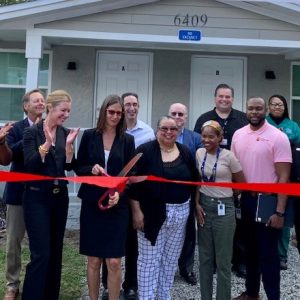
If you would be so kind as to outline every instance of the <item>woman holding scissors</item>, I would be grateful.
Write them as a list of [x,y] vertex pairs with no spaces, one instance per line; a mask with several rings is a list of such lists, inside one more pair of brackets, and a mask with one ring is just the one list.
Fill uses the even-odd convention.
[[[104,210],[100,210],[98,206],[98,201],[103,194],[107,189],[92,185],[82,184],[79,191],[78,196],[82,201],[80,220],[80,253],[88,257],[87,270],[87,276],[90,300],[98,300],[100,283],[100,268],[104,258],[108,268],[108,284],[109,300],[115,300],[119,299],[121,283],[121,257],[125,255],[125,246],[128,218],[128,204],[125,197],[116,192],[109,194],[108,205],[109,209]],[[115,95],[109,95],[105,99],[101,107],[96,128],[87,130],[83,134],[78,152],[78,160],[77,175],[102,175],[107,174],[111,176],[117,176],[121,170],[129,161],[133,155],[135,149],[134,140],[132,136],[125,133],[126,128],[124,116],[124,109],[119,96]]]

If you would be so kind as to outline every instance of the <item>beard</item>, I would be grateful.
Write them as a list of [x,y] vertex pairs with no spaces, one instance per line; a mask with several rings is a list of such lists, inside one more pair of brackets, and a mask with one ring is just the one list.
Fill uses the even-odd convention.
[[263,124],[265,120],[265,116],[260,119],[254,120],[256,121],[251,121],[251,118],[248,118],[249,124],[254,127],[261,127]]

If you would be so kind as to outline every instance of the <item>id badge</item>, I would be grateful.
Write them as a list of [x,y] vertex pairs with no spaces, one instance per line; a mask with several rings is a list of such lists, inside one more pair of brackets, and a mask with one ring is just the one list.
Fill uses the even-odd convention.
[[218,216],[224,216],[225,214],[225,204],[221,203],[218,203]]
[[225,146],[229,145],[228,144],[228,140],[224,138],[223,138],[220,144],[220,145]]
[[236,219],[242,220],[241,219],[242,217],[241,212],[241,208],[237,207],[235,210],[236,215]]

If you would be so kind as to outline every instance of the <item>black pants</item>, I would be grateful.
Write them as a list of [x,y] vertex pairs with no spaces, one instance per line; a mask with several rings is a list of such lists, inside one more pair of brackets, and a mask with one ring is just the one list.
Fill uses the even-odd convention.
[[24,199],[23,203],[25,224],[29,240],[29,245],[31,257],[31,262],[27,265],[22,296],[22,300],[55,300],[59,299],[60,282],[61,276],[62,254],[64,233],[66,224],[68,209],[68,192],[66,187],[62,187],[59,192],[51,190],[49,191],[41,191],[31,190],[27,188],[24,194]]
[[294,200],[294,219],[295,225],[294,223],[295,228],[297,243],[297,248],[300,255],[300,197],[295,197]]
[[241,202],[242,206],[242,217],[245,242],[246,266],[247,275],[246,276],[246,292],[249,297],[257,297],[260,289],[260,283],[261,277],[268,300],[280,300],[280,265],[278,249],[279,230],[270,227],[266,227],[265,224],[254,222],[255,210],[257,199],[257,197],[247,196],[242,198]]
[[186,234],[183,246],[180,257],[178,261],[179,269],[180,273],[189,273],[193,271],[194,262],[194,258],[196,242],[196,232],[195,217],[194,202],[192,201],[190,202],[194,204],[191,204],[190,213],[187,221],[186,230]]

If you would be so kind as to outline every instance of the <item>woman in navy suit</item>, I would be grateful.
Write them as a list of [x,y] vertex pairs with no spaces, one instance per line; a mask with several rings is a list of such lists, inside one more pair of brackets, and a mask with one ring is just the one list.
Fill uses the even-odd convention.
[[[63,239],[67,217],[69,197],[68,196],[67,181],[63,180],[49,180],[45,181],[36,181],[26,183],[23,202],[25,226],[28,234],[31,256],[31,260],[26,269],[22,298],[24,300],[55,300],[59,298],[62,257]],[[56,90],[49,94],[46,101],[46,105],[47,115],[45,119],[25,130],[23,140],[24,160],[25,170],[30,173],[56,177],[65,177],[65,170],[71,170],[74,166],[75,162],[73,156],[73,143],[78,133],[79,129],[75,130],[68,130],[62,126],[65,120],[69,118],[71,107],[71,98],[69,94],[62,90]]]
[[[87,272],[87,276],[90,300],[98,300],[100,283],[100,268],[104,259],[105,259],[108,269],[108,291],[110,300],[115,300],[119,299],[120,288],[121,284],[121,257],[125,255],[125,244],[129,213],[128,208],[127,197],[121,196],[117,192],[109,196],[108,204],[111,208],[103,211],[98,208],[98,200],[107,189],[98,187],[92,185],[82,184],[79,191],[78,195],[82,200],[80,220],[80,253],[88,257]],[[77,175],[101,175],[105,172],[112,176],[116,176],[131,158],[133,155],[135,148],[133,136],[125,133],[126,128],[124,116],[124,109],[120,97],[116,95],[108,95],[104,101],[101,107],[96,128],[85,131],[82,137],[78,153],[77,164]]]

